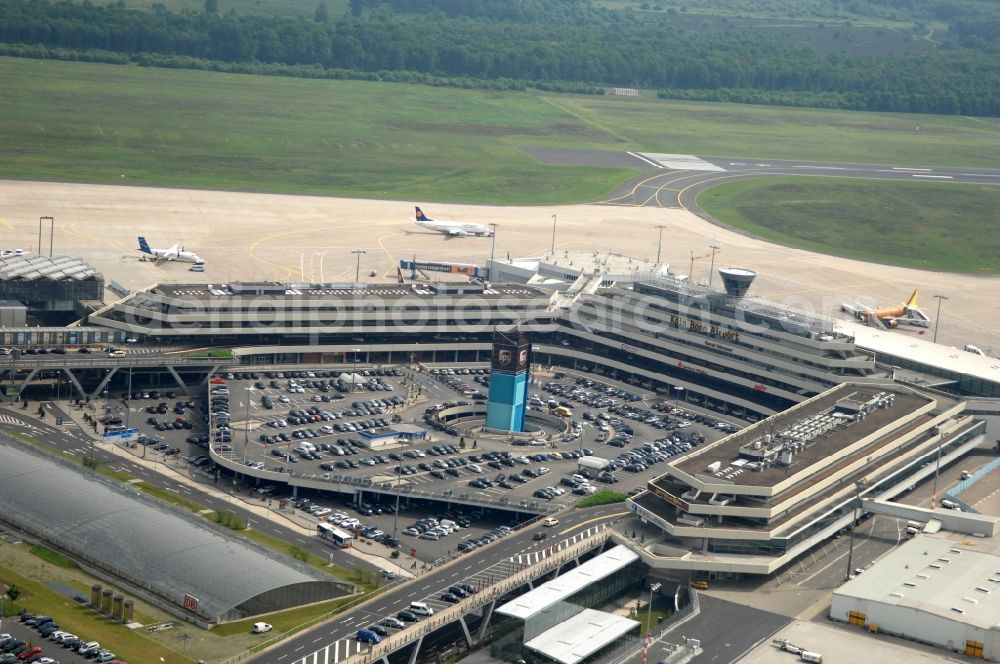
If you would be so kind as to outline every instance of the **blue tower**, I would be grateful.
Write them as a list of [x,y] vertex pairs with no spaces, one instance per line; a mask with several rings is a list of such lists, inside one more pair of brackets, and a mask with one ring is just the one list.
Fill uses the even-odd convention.
[[509,333],[495,331],[494,334],[486,419],[486,428],[499,431],[524,432],[525,414],[528,398],[531,357],[531,346],[526,337],[515,330]]

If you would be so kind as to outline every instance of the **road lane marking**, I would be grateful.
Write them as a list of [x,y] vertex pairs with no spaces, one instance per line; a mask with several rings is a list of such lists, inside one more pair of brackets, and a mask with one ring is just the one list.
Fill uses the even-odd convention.
[[912,177],[917,178],[924,178],[947,179],[953,179],[953,176],[943,175],[936,175],[916,174],[912,174]]

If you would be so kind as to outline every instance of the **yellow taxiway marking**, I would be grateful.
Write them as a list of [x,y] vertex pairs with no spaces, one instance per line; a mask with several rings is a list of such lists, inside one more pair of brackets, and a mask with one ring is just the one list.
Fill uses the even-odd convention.
[[285,273],[285,279],[292,280],[295,269],[258,256],[254,253],[258,247],[265,242],[273,240],[281,237],[285,237],[297,234],[315,232],[316,229],[309,228],[307,229],[300,229],[275,233],[262,237],[252,244],[249,249],[249,254],[253,259],[281,270]]
[[11,224],[4,219],[4,218],[0,217],[0,223],[4,226],[9,230],[13,230],[13,228]]
[[558,535],[564,535],[589,524],[600,521],[605,521],[612,518],[632,514],[628,511],[624,511],[622,512],[610,514],[593,518],[583,522],[576,524],[571,527],[559,532]]
[[654,175],[639,182],[635,185],[629,193],[620,196],[596,202],[599,204],[609,204],[635,195],[636,191],[642,186],[651,181],[659,177],[662,177],[663,173],[658,175]]

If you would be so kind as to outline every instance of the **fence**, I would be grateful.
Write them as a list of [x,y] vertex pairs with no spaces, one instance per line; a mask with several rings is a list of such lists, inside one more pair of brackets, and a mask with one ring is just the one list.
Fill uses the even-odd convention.
[[947,489],[944,493],[944,497],[959,504],[964,512],[977,513],[979,512],[958,497],[958,496],[980,480],[988,476],[1000,466],[1000,457],[998,457],[975,472],[965,479]]

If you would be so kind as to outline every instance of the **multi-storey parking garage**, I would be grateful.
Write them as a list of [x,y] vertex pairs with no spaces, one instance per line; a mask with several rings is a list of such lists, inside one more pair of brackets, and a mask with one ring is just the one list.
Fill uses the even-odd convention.
[[842,384],[789,410],[684,456],[647,485],[647,491],[630,500],[633,510],[663,530],[663,538],[646,546],[643,554],[652,565],[665,569],[699,571],[716,576],[772,573],[850,523],[859,497],[888,500],[905,492],[916,482],[934,472],[939,456],[947,463],[982,443],[985,424],[964,413],[966,403],[945,396],[890,385]]

